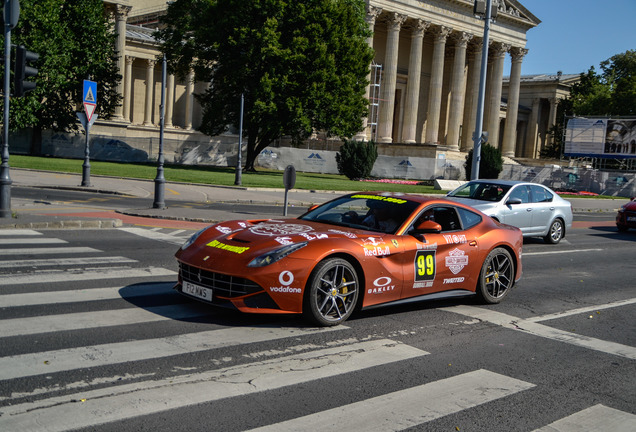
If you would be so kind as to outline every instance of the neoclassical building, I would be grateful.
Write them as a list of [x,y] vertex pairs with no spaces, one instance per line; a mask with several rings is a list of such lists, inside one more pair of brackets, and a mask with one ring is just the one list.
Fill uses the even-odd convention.
[[[365,120],[365,129],[355,138],[375,141],[381,144],[380,151],[399,146],[415,153],[424,148],[429,156],[439,150],[447,153],[468,151],[473,145],[472,136],[475,129],[483,40],[484,21],[473,13],[473,0],[367,0],[367,22],[373,35],[368,41],[376,53],[370,69],[370,85],[367,92],[370,103],[369,115]],[[540,24],[540,20],[516,0],[492,0],[498,14],[490,29],[483,130],[488,132],[490,143],[498,146],[506,157],[535,158],[548,142],[547,129],[554,123],[557,100],[568,95],[568,88],[575,76],[522,76],[527,31]],[[166,0],[103,0],[115,23],[120,72],[123,77],[119,90],[124,100],[111,120],[96,122],[93,132],[131,142],[156,135],[159,124],[161,85],[161,63],[157,61],[158,45],[151,35],[166,7]],[[201,120],[201,110],[193,95],[204,89],[203,84],[193,82],[190,76],[184,83],[168,75],[166,88],[165,127],[166,139],[172,142],[236,142],[236,136],[208,137],[196,132]],[[506,56],[510,59],[510,70],[503,70]],[[180,153],[176,143],[171,152]]]

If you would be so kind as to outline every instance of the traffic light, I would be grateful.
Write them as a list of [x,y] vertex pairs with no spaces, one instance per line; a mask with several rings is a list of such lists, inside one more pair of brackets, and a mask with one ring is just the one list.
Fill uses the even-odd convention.
[[27,81],[28,78],[35,77],[38,73],[38,69],[32,65],[40,58],[38,54],[27,50],[24,46],[21,45],[16,47],[16,59],[14,67],[14,96],[17,97],[23,96],[23,94],[36,88],[36,83],[32,81]]

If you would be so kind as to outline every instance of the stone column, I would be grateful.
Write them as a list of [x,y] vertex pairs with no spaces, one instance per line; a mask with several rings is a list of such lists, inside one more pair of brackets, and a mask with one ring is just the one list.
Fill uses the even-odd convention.
[[451,98],[449,112],[449,119],[446,143],[451,151],[459,151],[460,129],[464,99],[464,90],[465,84],[464,79],[465,75],[466,53],[468,42],[472,39],[473,35],[465,32],[459,32],[455,37],[455,48],[454,59],[451,83]]
[[174,98],[175,82],[175,78],[174,74],[169,74],[167,77],[166,87],[167,85],[166,98],[166,103],[164,123],[165,127],[173,127],[173,116]]
[[[125,71],[125,58],[126,36],[126,27],[127,17],[132,7],[118,4],[115,10],[116,52],[118,73],[122,76],[122,80],[119,81],[117,85],[117,93],[123,98]],[[122,103],[115,107],[114,116],[114,120],[124,120]]]
[[489,109],[488,124],[487,130],[489,134],[489,143],[493,146],[499,148],[499,137],[501,102],[502,92],[503,70],[505,55],[509,48],[509,45],[500,43],[493,46],[493,62],[492,75],[493,79],[491,83],[491,96]]
[[434,46],[433,50],[431,78],[429,90],[428,108],[425,143],[434,144],[438,143],[438,132],[440,121],[442,91],[446,40],[452,29],[444,26],[439,26],[434,33]]
[[[556,123],[557,107],[558,98],[554,97],[548,99],[549,105],[550,105],[548,121],[548,129],[546,132]],[[547,144],[551,144],[553,141],[553,137],[551,134],[547,134]]]
[[[374,30],[376,19],[382,11],[382,9],[374,6],[367,6],[367,13],[365,19],[369,28],[371,35],[367,39],[367,43],[369,47],[373,49]],[[366,141],[369,134],[368,127],[368,116],[363,118],[363,122],[362,129],[359,133],[354,136],[354,140],[359,141]],[[366,87],[365,92],[365,97],[368,101],[370,97],[371,73],[371,64],[369,68],[369,73],[367,76],[369,83]]]
[[131,106],[132,72],[132,64],[134,60],[134,57],[126,56],[125,59],[124,90],[123,105],[123,120],[129,122],[131,121],[130,112],[131,114]]
[[530,117],[528,121],[527,131],[524,149],[524,157],[529,158],[535,158],[537,142],[537,137],[538,123],[540,103],[540,98],[533,98],[532,105]]
[[409,60],[408,76],[402,137],[402,141],[406,143],[415,143],[416,130],[420,87],[422,54],[423,41],[424,33],[431,23],[419,19],[416,23],[412,30],[410,55]]
[[397,13],[393,13],[390,18],[387,24],[388,28],[384,69],[383,84],[381,92],[381,96],[380,117],[378,127],[379,142],[386,143],[392,143],[393,120],[395,101],[395,94],[397,74],[397,69],[399,38],[400,29],[407,17]]
[[185,124],[185,130],[192,130],[193,109],[194,97],[194,72],[192,69],[188,74],[186,78],[186,101]]
[[480,39],[479,42],[473,44],[471,54],[469,58],[468,73],[466,92],[467,98],[465,102],[461,150],[466,152],[473,148],[474,144],[473,137],[476,125],[476,118],[479,92],[480,72],[483,49],[483,40]]
[[143,126],[152,126],[153,97],[154,91],[154,68],[156,61],[153,59],[146,59],[146,87],[145,98],[144,119]]
[[510,50],[511,58],[511,69],[508,90],[507,112],[502,147],[502,155],[508,157],[515,157],[518,110],[520,86],[521,68],[522,59],[529,50],[516,47]]

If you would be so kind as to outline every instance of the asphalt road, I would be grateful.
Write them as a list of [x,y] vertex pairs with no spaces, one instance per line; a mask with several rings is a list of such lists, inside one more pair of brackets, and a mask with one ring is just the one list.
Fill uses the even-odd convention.
[[590,223],[590,227],[573,229],[556,247],[533,239],[524,241],[524,278],[500,306],[482,306],[469,299],[420,303],[361,312],[334,329],[315,329],[296,317],[252,316],[211,309],[182,297],[171,289],[176,278],[173,254],[193,230],[125,226],[117,229],[79,230],[0,231],[0,381],[0,430],[170,431],[313,430],[530,431],[534,430],[636,431],[636,297],[634,289],[636,231],[618,233],[612,225]]

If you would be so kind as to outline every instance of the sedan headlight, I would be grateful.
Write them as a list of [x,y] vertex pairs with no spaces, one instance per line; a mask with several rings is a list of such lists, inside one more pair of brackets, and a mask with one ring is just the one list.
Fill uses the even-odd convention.
[[309,243],[305,241],[306,242],[296,243],[284,246],[266,253],[252,260],[248,265],[248,267],[261,267],[266,266],[278,261],[283,258],[287,256],[293,252],[306,246]]
[[203,232],[207,230],[208,227],[207,227],[200,230],[194,234],[181,246],[181,250],[184,250],[196,241],[196,240]]

